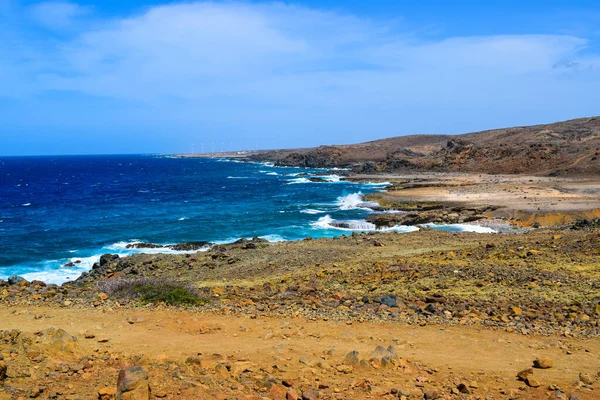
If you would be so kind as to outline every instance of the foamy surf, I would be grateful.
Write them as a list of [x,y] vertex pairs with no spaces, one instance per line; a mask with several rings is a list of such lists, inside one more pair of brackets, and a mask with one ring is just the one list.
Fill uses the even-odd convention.
[[311,224],[314,228],[321,229],[331,229],[343,231],[362,232],[406,232],[412,232],[420,230],[415,226],[408,226],[398,225],[393,227],[379,228],[365,220],[335,220],[328,215],[326,215]]
[[465,224],[442,224],[426,223],[428,224],[421,224],[432,229],[440,230],[444,230],[454,232],[463,232],[486,233],[497,233],[497,231],[491,228],[477,225]]
[[301,212],[301,213],[313,215],[316,214],[324,213],[327,211],[315,209],[304,209],[299,211]]
[[303,177],[302,178],[298,178],[290,180],[287,184],[297,184],[308,183],[312,182],[308,179]]
[[358,209],[363,209],[368,211],[372,211],[371,208],[380,206],[379,204],[374,202],[364,201],[362,192],[357,192],[359,193],[355,193],[340,197],[338,197],[336,204],[340,210],[344,211]]

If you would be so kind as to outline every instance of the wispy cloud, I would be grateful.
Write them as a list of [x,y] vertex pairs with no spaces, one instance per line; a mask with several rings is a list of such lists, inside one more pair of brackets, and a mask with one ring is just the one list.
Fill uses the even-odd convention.
[[[338,126],[336,141],[344,138],[344,131],[371,127],[381,130],[379,136],[392,133],[395,125],[402,121],[405,130],[452,130],[452,118],[466,119],[476,110],[497,114],[499,118],[511,112],[517,114],[527,110],[559,110],[561,96],[578,96],[588,102],[600,99],[588,90],[591,82],[600,83],[597,54],[589,54],[587,38],[568,35],[501,35],[445,38],[434,40],[407,29],[402,20],[373,20],[356,16],[278,3],[185,3],[151,7],[140,13],[119,18],[100,18],[74,3],[39,3],[28,10],[36,22],[47,28],[72,31],[59,37],[33,37],[10,32],[13,40],[0,51],[0,96],[38,96],[46,93],[72,93],[158,107],[167,115],[148,115],[149,120],[161,119],[161,123],[188,121],[188,126],[216,123],[227,125],[231,120],[279,129],[287,123],[311,130],[307,118],[314,122],[313,132]],[[447,119],[448,127],[422,118],[429,113]],[[75,23],[82,15],[88,19],[85,25]]]

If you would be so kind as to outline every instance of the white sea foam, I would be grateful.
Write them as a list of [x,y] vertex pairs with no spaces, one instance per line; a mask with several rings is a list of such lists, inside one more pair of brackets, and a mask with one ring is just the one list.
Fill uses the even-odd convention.
[[319,177],[329,182],[340,182],[340,178],[342,178],[338,175],[324,175],[322,176]]
[[264,239],[270,242],[281,242],[288,241],[281,236],[276,234],[269,234],[271,235],[267,235],[259,236],[259,238]]
[[407,226],[399,225],[392,227],[378,229],[375,225],[364,220],[334,220],[327,214],[311,224],[314,228],[321,229],[332,229],[344,231],[350,231],[371,232],[375,231],[388,232],[392,231],[399,232],[412,232],[420,230],[415,226]]
[[[101,255],[96,255],[88,257],[77,257],[64,260],[48,260],[44,262],[44,266],[39,271],[23,273],[19,275],[28,281],[37,280],[43,281],[49,284],[61,284],[76,279],[84,272],[91,270],[93,264],[99,261]],[[74,261],[81,261],[72,267],[61,267],[61,266],[70,262],[76,263]]]
[[464,232],[487,233],[497,233],[497,231],[491,228],[477,225],[465,224],[440,224],[428,223],[422,225],[434,229],[443,230],[447,230],[455,232]]
[[[146,254],[192,254],[198,251],[206,251],[210,249],[210,246],[206,246],[198,250],[174,250],[165,247],[161,248],[127,248],[127,246],[133,244],[142,242],[139,240],[135,239],[128,242],[121,241],[104,247],[104,249],[119,255],[124,256],[141,253]],[[168,244],[160,244],[164,246],[172,245],[172,243]]]
[[26,204],[22,204],[22,206],[27,207],[27,206],[31,206],[31,203],[24,203]]
[[178,219],[178,221],[182,221],[187,220],[187,217],[182,217]]
[[314,215],[315,214],[325,213],[326,211],[315,209],[304,209],[300,211],[302,213]]
[[291,180],[286,184],[295,184],[306,183],[310,183],[310,180],[306,178],[302,177],[300,178],[296,178]]
[[279,174],[276,172],[267,172],[266,175],[278,176]]
[[340,210],[350,210],[358,208],[359,205],[363,203],[363,196],[362,192],[358,192],[341,197],[338,197],[337,202],[337,206],[338,204]]
[[248,179],[248,177],[238,176],[228,176],[227,179]]

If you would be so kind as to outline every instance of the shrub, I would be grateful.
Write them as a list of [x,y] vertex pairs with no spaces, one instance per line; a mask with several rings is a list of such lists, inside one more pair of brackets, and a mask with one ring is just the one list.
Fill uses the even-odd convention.
[[104,292],[117,298],[132,299],[137,299],[145,304],[162,302],[168,305],[200,305],[206,303],[206,299],[199,297],[195,289],[180,282],[154,279],[140,278],[142,279],[117,279],[102,281],[97,284],[98,288]]

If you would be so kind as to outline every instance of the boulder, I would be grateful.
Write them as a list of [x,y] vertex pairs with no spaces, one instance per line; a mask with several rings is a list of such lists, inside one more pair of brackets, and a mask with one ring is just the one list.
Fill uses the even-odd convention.
[[111,262],[119,259],[119,255],[115,254],[105,254],[101,256],[99,261],[99,265],[102,266],[106,265]]
[[12,276],[7,279],[9,285],[12,285],[19,284],[22,282],[26,282],[26,281],[23,277],[14,275],[16,276]]
[[135,366],[131,367],[125,367],[120,370],[117,383],[116,400],[149,400],[151,392],[148,380],[148,373],[140,366]]

